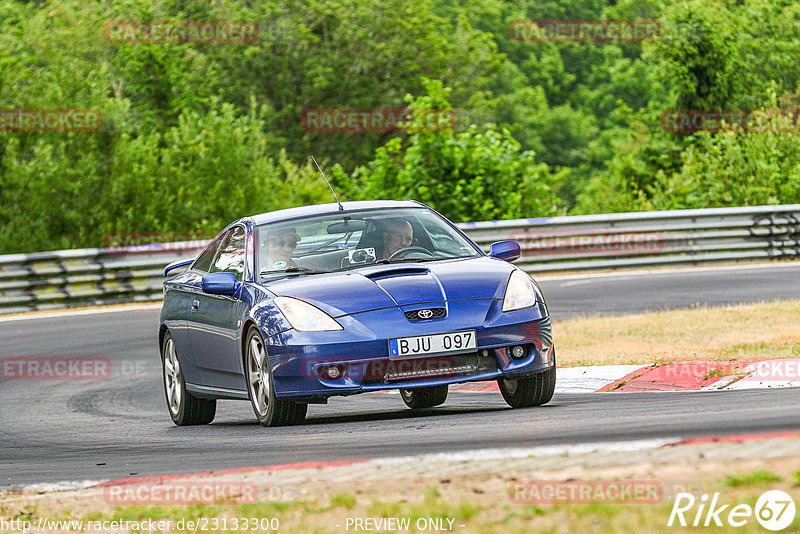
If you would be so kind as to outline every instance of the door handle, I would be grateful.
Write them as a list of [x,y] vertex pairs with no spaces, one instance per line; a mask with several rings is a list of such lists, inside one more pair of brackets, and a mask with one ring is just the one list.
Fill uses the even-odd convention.
[[192,302],[191,307],[191,311],[197,311],[199,307],[199,301],[196,299],[195,298]]

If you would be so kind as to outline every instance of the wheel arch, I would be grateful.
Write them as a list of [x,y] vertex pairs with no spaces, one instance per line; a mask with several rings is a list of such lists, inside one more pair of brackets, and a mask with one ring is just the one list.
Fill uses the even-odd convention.
[[168,331],[168,327],[164,324],[162,324],[159,328],[158,338],[159,344],[159,351],[162,356],[163,356],[163,348],[164,340],[165,336]]
[[[241,351],[240,355],[240,359],[242,364],[242,369],[245,374],[247,371],[246,363],[247,345],[247,335],[251,327],[254,326],[261,332],[255,320],[251,318],[247,318],[243,325],[240,346]],[[263,339],[263,332],[262,337]]]

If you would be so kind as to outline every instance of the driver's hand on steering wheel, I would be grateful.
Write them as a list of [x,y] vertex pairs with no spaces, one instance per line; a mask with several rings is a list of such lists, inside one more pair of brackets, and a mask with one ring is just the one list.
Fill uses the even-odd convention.
[[434,256],[430,251],[423,247],[419,246],[407,246],[394,251],[387,259],[395,259],[403,257],[410,253],[418,253],[423,254],[428,257],[432,257]]

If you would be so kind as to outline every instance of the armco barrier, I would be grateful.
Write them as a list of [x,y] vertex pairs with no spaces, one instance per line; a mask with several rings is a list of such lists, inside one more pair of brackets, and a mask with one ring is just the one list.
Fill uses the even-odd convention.
[[622,269],[701,264],[747,262],[777,259],[794,259],[800,256],[800,204],[735,208],[721,208],[611,214],[468,223],[460,225],[477,243],[486,249],[492,242],[504,239],[514,239],[520,242],[523,257],[515,263],[530,273]]
[[[530,273],[627,269],[667,266],[797,259],[800,255],[800,205],[777,205],[739,208],[724,208],[612,214],[466,223],[458,225],[486,250],[495,241],[514,239],[520,242],[523,256],[515,263]],[[37,309],[59,308],[78,305],[159,300],[162,294],[162,269],[169,261],[196,256],[207,241],[195,241],[122,248],[86,249],[0,256],[0,314]]]
[[165,265],[177,259],[196,256],[208,241],[193,241],[187,247],[182,243],[163,244],[118,248],[81,249],[0,256],[0,315],[22,311],[68,307],[72,306],[159,300],[163,293],[163,269]]

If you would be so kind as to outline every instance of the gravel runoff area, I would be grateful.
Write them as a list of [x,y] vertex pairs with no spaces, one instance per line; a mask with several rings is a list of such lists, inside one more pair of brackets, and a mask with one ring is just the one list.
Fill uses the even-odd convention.
[[[0,516],[7,520],[14,517],[75,519],[168,518],[213,516],[220,518],[256,513],[280,517],[281,531],[340,532],[371,530],[402,531],[403,518],[432,520],[416,526],[418,531],[502,532],[535,527],[539,530],[558,532],[594,525],[604,531],[622,531],[633,522],[646,523],[648,531],[670,531],[666,525],[677,494],[690,493],[697,497],[721,491],[727,502],[749,502],[766,490],[783,489],[800,505],[800,432],[681,440],[668,439],[475,451],[458,454],[435,454],[401,458],[277,466],[191,475],[126,479],[121,487],[114,481],[79,489],[59,490],[55,484],[25,491],[0,494]],[[179,487],[219,487],[227,485],[247,490],[230,501],[210,506],[170,506],[162,497]],[[536,500],[545,494],[530,490],[549,485],[563,485],[553,505]],[[592,493],[588,501],[568,489],[576,484],[591,485]],[[760,531],[756,523],[738,532]],[[433,523],[433,518],[452,519],[451,523]],[[379,521],[387,519],[402,521],[398,525]],[[247,492],[254,490],[257,496],[250,500]],[[377,523],[355,522],[369,518]]]

